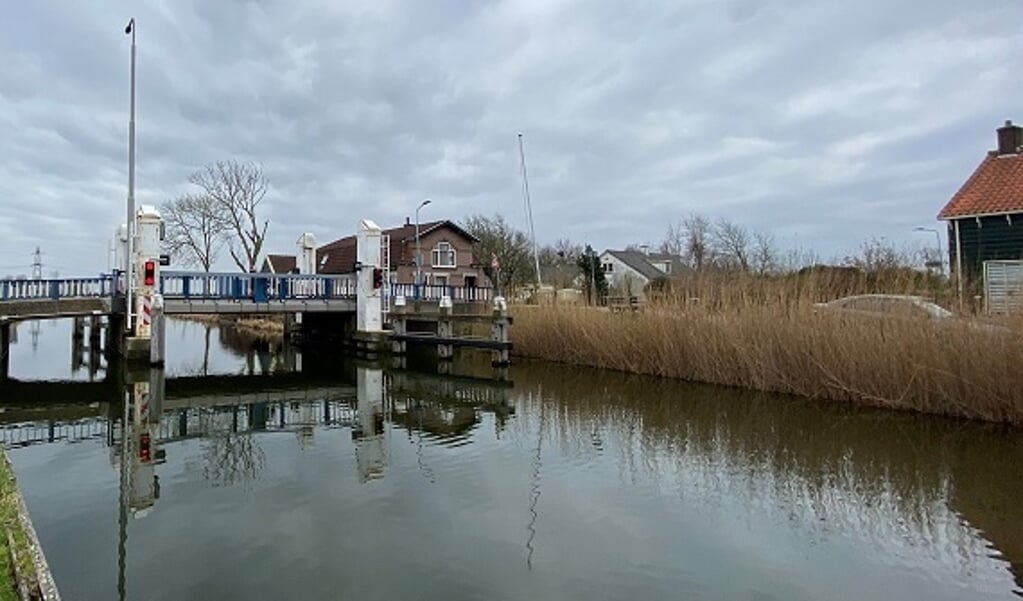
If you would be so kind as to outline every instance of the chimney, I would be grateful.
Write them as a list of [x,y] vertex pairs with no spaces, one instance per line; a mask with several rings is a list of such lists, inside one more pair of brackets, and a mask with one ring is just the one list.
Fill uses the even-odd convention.
[[411,217],[407,216],[405,225],[407,226],[411,225],[410,218]]
[[1023,145],[1023,127],[1013,124],[1011,120],[1007,120],[1003,126],[997,129],[998,148],[997,155],[1004,155],[1017,154]]
[[649,245],[644,244],[639,247],[641,251],[644,255],[649,256]]

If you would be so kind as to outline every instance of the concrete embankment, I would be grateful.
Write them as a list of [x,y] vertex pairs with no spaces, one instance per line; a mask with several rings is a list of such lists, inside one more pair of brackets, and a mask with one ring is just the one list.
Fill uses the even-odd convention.
[[13,470],[5,451],[0,448],[0,514],[3,518],[4,532],[0,540],[0,546],[4,547],[0,555],[0,562],[3,566],[3,574],[0,578],[0,599],[10,599],[58,601],[60,596],[35,531],[25,503],[20,493]]

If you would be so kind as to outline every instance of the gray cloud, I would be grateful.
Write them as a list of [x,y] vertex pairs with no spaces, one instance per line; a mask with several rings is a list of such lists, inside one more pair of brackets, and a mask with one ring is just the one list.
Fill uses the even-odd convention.
[[839,254],[870,235],[925,244],[911,227],[933,223],[934,215],[994,143],[993,128],[1018,110],[1012,61],[1023,49],[1017,26],[1023,13],[1017,2],[968,6],[953,0],[844,3],[755,0],[640,3],[564,0],[495,0],[488,2],[251,2],[63,3],[53,0],[13,5],[0,23],[0,267],[0,272],[27,271],[36,244],[61,272],[90,273],[105,266],[107,242],[125,210],[128,41],[121,29],[133,10],[139,25],[138,201],[155,204],[187,190],[189,174],[211,160],[235,158],[261,163],[274,186],[266,202],[272,250],[289,251],[300,232],[311,231],[324,241],[349,233],[363,216],[385,225],[401,222],[424,197],[435,199],[426,218],[498,212],[524,227],[515,133],[525,132],[537,234],[543,242],[566,236],[604,248],[660,240],[668,223],[694,211],[775,232],[781,243],[813,247],[824,256]]

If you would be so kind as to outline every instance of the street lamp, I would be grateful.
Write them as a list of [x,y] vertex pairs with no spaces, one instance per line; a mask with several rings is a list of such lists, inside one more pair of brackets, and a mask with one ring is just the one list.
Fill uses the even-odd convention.
[[422,257],[420,243],[420,235],[419,226],[420,222],[419,217],[419,211],[424,207],[432,202],[430,199],[426,199],[418,206],[415,213],[416,217],[415,226],[416,256],[416,286],[421,285],[422,275],[421,265],[422,261]]
[[940,263],[941,273],[943,276],[944,272],[944,262],[942,258],[942,253],[940,235],[939,231],[936,229],[919,226],[914,228],[914,231],[927,232],[932,232],[935,236],[938,255],[936,260]]
[[124,277],[126,284],[125,300],[126,304],[126,330],[133,333],[134,272],[135,214],[135,86],[136,45],[135,38],[136,27],[134,18],[131,18],[125,29],[125,34],[131,35],[130,72],[130,97],[129,142],[128,149],[129,159],[128,188],[126,214],[127,239]]

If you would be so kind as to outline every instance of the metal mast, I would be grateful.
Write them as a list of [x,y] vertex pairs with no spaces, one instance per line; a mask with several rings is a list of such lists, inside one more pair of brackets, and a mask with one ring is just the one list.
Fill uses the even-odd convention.
[[529,225],[535,265],[538,292],[542,284],[540,267],[531,205],[526,164],[524,155],[523,134],[519,132],[518,137],[518,142],[520,154],[520,162],[521,168],[523,197],[526,215]]

